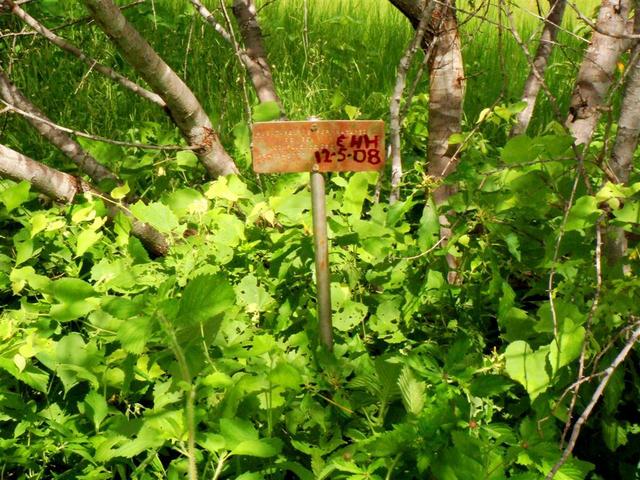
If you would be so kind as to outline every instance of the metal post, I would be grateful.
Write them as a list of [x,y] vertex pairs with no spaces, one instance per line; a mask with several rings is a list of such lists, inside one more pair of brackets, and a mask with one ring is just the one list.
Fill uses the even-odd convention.
[[315,257],[317,292],[317,300],[320,338],[321,344],[331,351],[333,347],[332,320],[328,252],[328,245],[325,188],[325,179],[323,173],[316,171],[312,171],[311,176],[312,209],[315,253]]

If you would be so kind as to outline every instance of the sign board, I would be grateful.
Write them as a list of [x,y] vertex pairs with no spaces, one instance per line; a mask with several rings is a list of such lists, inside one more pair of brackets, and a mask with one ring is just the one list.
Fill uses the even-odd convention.
[[253,167],[256,173],[319,172],[374,171],[382,169],[385,160],[384,129],[384,121],[348,121],[344,120],[330,121],[282,121],[254,123],[252,129],[252,145]]

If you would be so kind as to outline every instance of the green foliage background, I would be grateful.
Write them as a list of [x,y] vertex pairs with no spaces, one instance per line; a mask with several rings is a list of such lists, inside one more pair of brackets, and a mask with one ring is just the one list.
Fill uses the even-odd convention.
[[[53,205],[30,190],[28,183],[0,182],[0,478],[119,479],[186,478],[189,430],[194,430],[201,478],[336,478],[541,479],[562,454],[559,445],[570,397],[563,394],[575,379],[583,340],[589,367],[597,371],[609,364],[622,340],[617,333],[639,314],[638,245],[630,244],[629,276],[606,275],[598,309],[591,313],[596,281],[594,263],[596,226],[608,215],[609,223],[638,234],[640,181],[636,170],[628,189],[605,184],[595,162],[608,133],[602,126],[585,160],[586,176],[576,183],[576,159],[569,140],[543,99],[530,135],[507,139],[527,67],[515,44],[506,35],[499,41],[489,23],[466,21],[462,39],[469,82],[463,135],[462,163],[452,179],[460,188],[446,208],[456,214],[452,239],[445,248],[438,244],[438,213],[428,198],[424,164],[428,100],[423,83],[408,110],[403,146],[407,172],[401,203],[374,202],[375,174],[330,175],[328,200],[336,355],[318,347],[313,282],[312,228],[307,174],[257,177],[250,173],[248,116],[242,98],[242,72],[228,46],[194,15],[188,2],[155,1],[126,14],[201,98],[243,174],[207,182],[193,154],[148,152],[89,142],[82,144],[127,182],[127,187],[145,200],[130,207],[133,214],[169,236],[172,248],[166,258],[150,259],[123,215],[108,225],[103,200],[92,195],[73,206]],[[410,35],[409,26],[384,2],[309,2],[307,44],[300,1],[275,2],[259,12],[277,84],[290,118],[386,118],[397,62]],[[136,99],[38,38],[1,44],[3,63],[12,53],[14,81],[59,123],[121,139],[163,144],[180,142],[179,135],[158,110]],[[628,365],[615,374],[573,457],[555,478],[634,478],[638,477],[638,356],[634,352]],[[16,117],[3,118],[2,142],[67,171],[75,170]],[[584,43],[567,34],[549,72],[550,85],[565,106]],[[133,73],[95,27],[64,29],[64,35],[123,72]],[[85,15],[78,3],[49,0],[28,6],[51,26]],[[447,284],[446,254],[459,258],[461,284]],[[556,279],[551,293],[560,331],[554,336],[548,281],[552,270]],[[580,412],[596,386],[585,383],[577,407]],[[533,33],[536,25],[523,15],[519,20],[524,33]],[[17,28],[16,19],[2,16],[3,27]],[[575,203],[564,217],[575,184]],[[266,112],[252,104],[254,119]],[[566,29],[581,32],[569,19]]]

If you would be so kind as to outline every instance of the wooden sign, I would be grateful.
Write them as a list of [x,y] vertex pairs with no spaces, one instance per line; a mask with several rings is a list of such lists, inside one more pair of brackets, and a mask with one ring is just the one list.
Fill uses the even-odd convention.
[[253,167],[256,173],[319,172],[335,172],[380,170],[384,165],[385,156],[384,133],[384,121],[321,121],[283,121],[254,123],[252,129],[252,145]]

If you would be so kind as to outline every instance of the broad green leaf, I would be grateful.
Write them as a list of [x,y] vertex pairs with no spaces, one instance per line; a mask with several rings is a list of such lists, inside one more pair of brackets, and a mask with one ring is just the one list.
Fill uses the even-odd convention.
[[526,341],[516,341],[508,345],[505,354],[506,363],[505,368],[509,376],[524,386],[530,396],[532,401],[540,394],[544,392],[548,387],[550,380],[547,370],[547,356],[549,352],[549,347],[544,347],[539,349],[534,352]]
[[294,367],[286,362],[281,362],[269,373],[268,377],[271,383],[275,385],[297,390],[302,382],[302,378],[298,370]]
[[628,223],[640,223],[640,201],[629,201],[625,203],[622,209],[614,211],[614,214],[617,220]]
[[366,172],[357,172],[352,175],[344,192],[343,197],[343,202],[341,208],[342,213],[355,215],[359,217],[362,211],[363,203],[367,196],[370,175]]
[[405,408],[410,413],[417,416],[424,408],[426,397],[426,383],[422,381],[417,380],[409,367],[405,365],[398,380],[398,383]]
[[178,317],[189,323],[195,323],[205,321],[223,313],[235,304],[235,294],[232,287],[224,277],[220,275],[202,275],[192,279],[185,288],[180,303]]
[[178,217],[183,217],[188,214],[201,214],[206,212],[208,207],[208,202],[202,194],[196,190],[191,188],[183,188],[174,191],[167,197],[167,204]]
[[33,215],[30,222],[31,224],[31,236],[32,238],[42,231],[46,229],[50,220],[45,214],[41,213],[37,213]]
[[275,305],[275,301],[265,288],[258,284],[258,280],[252,273],[243,278],[236,288],[237,296],[239,301],[246,306],[247,312],[252,313],[262,312],[266,311]]
[[253,107],[253,122],[264,122],[271,121],[279,119],[281,115],[281,111],[279,106],[277,102],[273,101],[269,101],[267,102],[263,102]]
[[559,369],[569,364],[579,357],[586,332],[585,328],[581,326],[576,326],[567,318],[558,333],[559,339],[554,339],[550,346],[549,357],[549,361],[552,371],[552,375],[555,375]]
[[139,220],[150,225],[163,233],[169,233],[178,227],[178,219],[170,208],[163,204],[158,202],[156,202],[145,204],[141,201],[139,201],[131,206],[130,209],[133,215]]
[[514,384],[511,380],[501,375],[483,375],[474,378],[471,383],[470,388],[471,394],[477,397],[488,397],[500,395],[512,388]]
[[121,324],[116,333],[117,337],[125,351],[129,353],[138,355],[143,353],[146,345],[150,339],[153,333],[153,328],[154,324],[151,318],[144,316],[137,316],[126,320]]
[[577,199],[575,203],[570,209],[566,224],[565,231],[583,230],[594,226],[602,211],[598,208],[596,199],[592,196],[584,196]]
[[84,404],[85,414],[92,420],[96,432],[98,432],[103,421],[107,416],[109,408],[104,396],[92,389],[85,397]]
[[368,310],[366,306],[360,303],[349,300],[344,303],[333,315],[333,327],[344,332],[349,331],[361,322],[366,315]]
[[282,450],[282,442],[278,439],[267,440],[265,439],[261,439],[259,440],[244,440],[237,444],[232,450],[232,454],[237,455],[244,455],[265,458],[271,457],[277,455]]
[[183,151],[179,151],[176,155],[176,164],[183,167],[194,168],[198,165],[198,158],[193,152],[188,150]]
[[10,212],[23,204],[29,199],[30,185],[27,181],[23,181],[5,188],[0,185],[0,202],[4,204],[8,212]]
[[613,452],[621,446],[626,445],[628,441],[627,431],[619,423],[614,420],[602,420],[602,434],[605,444],[609,450]]
[[350,120],[353,120],[357,119],[360,115],[360,111],[358,107],[351,105],[345,105],[344,110]]
[[93,298],[96,294],[92,286],[82,280],[75,278],[63,278],[53,282],[51,286],[51,292],[55,299],[59,301],[59,304],[52,305],[50,313],[53,318],[62,321],[67,321],[82,317],[96,308],[99,300]]
[[520,135],[511,138],[503,148],[501,155],[502,161],[509,164],[512,163],[525,163],[530,162],[535,159],[537,153],[533,146],[532,140],[527,135]]
[[11,272],[9,277],[12,284],[13,293],[17,294],[27,285],[34,290],[42,292],[47,290],[51,282],[50,279],[42,275],[36,273],[33,267],[27,266],[28,267],[14,268]]
[[222,418],[220,421],[220,431],[225,440],[226,449],[227,448],[232,450],[243,442],[254,441],[258,441],[259,435],[254,426],[251,422],[237,418]]
[[440,235],[440,225],[436,207],[432,198],[429,198],[424,207],[418,231],[418,245],[422,251],[426,251],[438,242]]
[[76,245],[76,256],[81,256],[103,236],[102,232],[97,232],[90,228],[85,230],[84,230],[78,234]]

